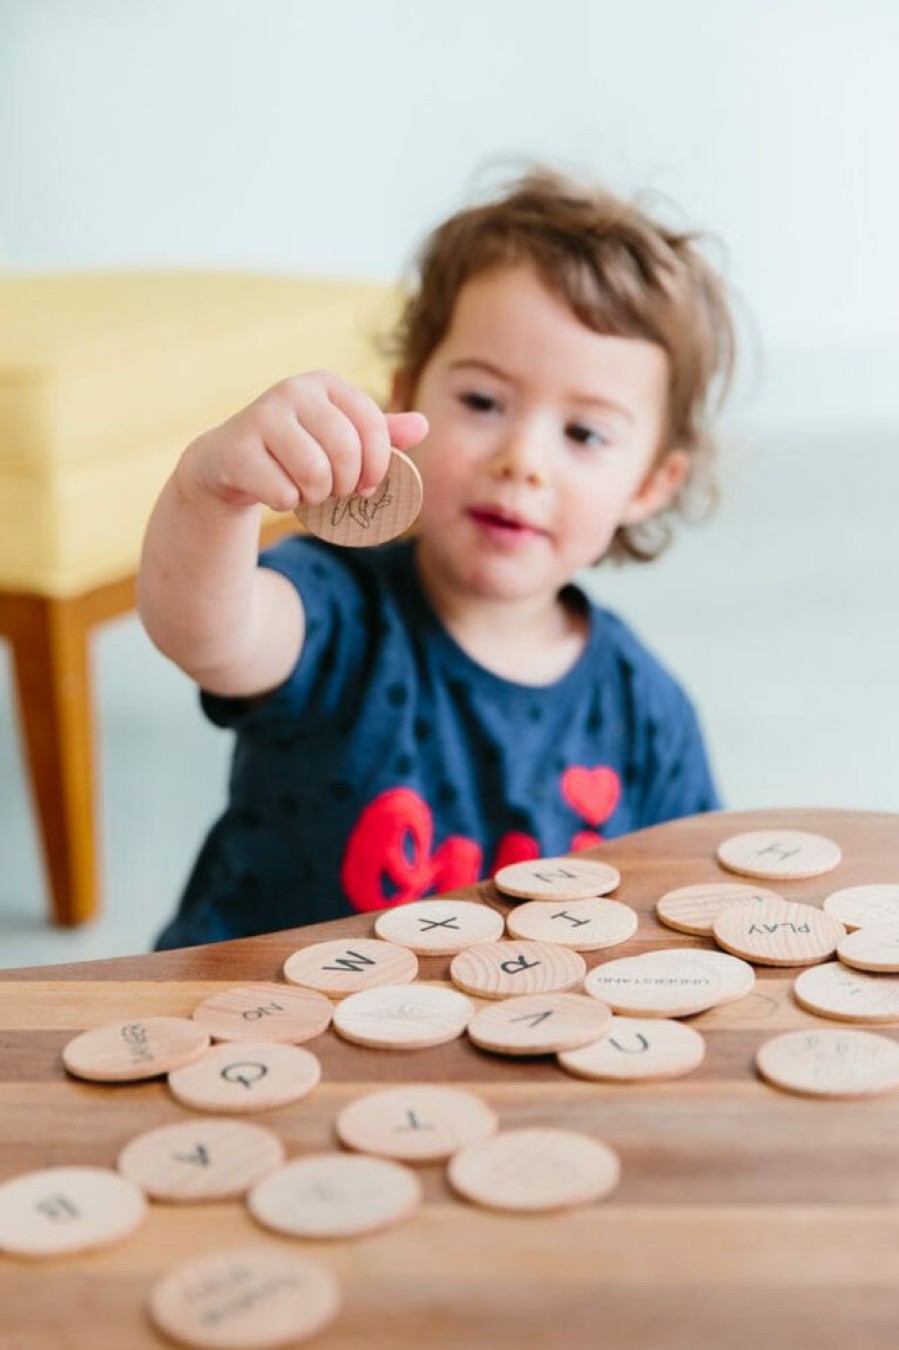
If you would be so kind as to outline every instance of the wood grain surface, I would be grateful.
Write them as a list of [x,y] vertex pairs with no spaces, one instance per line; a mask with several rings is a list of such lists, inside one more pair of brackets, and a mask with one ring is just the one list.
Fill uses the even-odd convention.
[[[35,1262],[0,1256],[0,1342],[4,1350],[156,1350],[163,1343],[145,1315],[150,1288],[175,1263],[244,1243],[310,1256],[326,1265],[341,1282],[345,1302],[338,1320],[309,1344],[327,1350],[509,1350],[558,1344],[569,1350],[806,1350],[892,1346],[899,1323],[899,1093],[872,1101],[829,1103],[791,1096],[761,1082],[752,1066],[756,1050],[769,1036],[793,1028],[837,1026],[800,1009],[792,998],[793,968],[760,968],[752,994],[689,1020],[707,1039],[706,1059],[691,1077],[667,1083],[618,1085],[583,1082],[564,1074],[552,1059],[518,1060],[490,1056],[463,1039],[431,1049],[396,1052],[363,1049],[328,1031],[306,1044],[323,1063],[323,1082],[305,1101],[252,1117],[282,1138],[289,1158],[334,1147],[337,1112],[367,1090],[402,1081],[465,1085],[498,1113],[501,1128],[560,1127],[582,1131],[611,1145],[622,1161],[621,1185],[609,1199],[567,1212],[521,1217],[477,1209],[452,1193],[443,1164],[420,1168],[426,1203],[415,1219],[384,1233],[342,1242],[296,1241],[263,1232],[239,1201],[178,1206],[153,1203],[145,1225],[119,1244],[90,1254]],[[112,1167],[122,1146],[143,1130],[191,1117],[161,1082],[108,1086],[68,1079],[61,1062],[62,1047],[76,1032],[124,1016],[187,1015],[202,998],[233,985],[276,980],[289,953],[315,941],[373,934],[374,915],[181,952],[0,973],[0,1180],[34,1168],[77,1163]],[[722,839],[741,830],[787,827],[826,834],[844,851],[841,866],[825,877],[777,884],[785,898],[818,905],[835,889],[899,880],[899,816],[822,810],[772,810],[697,817],[614,840],[592,854],[619,867],[623,878],[615,896],[640,914],[637,934],[620,948],[586,954],[587,965],[660,947],[713,948],[712,940],[663,929],[653,913],[657,898],[676,887],[725,879],[714,854]],[[420,956],[420,980],[445,981],[451,957]],[[509,912],[491,882],[459,894]],[[877,1032],[899,1040],[899,1019]]]

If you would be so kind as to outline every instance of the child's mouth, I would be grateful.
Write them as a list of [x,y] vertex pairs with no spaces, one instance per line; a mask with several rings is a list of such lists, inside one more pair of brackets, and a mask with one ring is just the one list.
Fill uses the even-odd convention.
[[471,519],[477,524],[493,532],[511,537],[529,535],[540,533],[537,529],[521,519],[490,508],[472,508],[469,512]]

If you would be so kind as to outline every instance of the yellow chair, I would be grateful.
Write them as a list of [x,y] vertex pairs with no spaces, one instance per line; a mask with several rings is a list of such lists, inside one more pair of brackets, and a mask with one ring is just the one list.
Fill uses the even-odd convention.
[[[134,581],[144,527],[156,496],[185,444],[280,378],[304,369],[332,368],[381,398],[386,390],[386,364],[377,354],[376,340],[396,315],[397,294],[379,283],[261,275],[173,272],[0,276],[0,636],[10,639],[29,772],[38,814],[54,918],[58,924],[75,925],[95,915],[99,903],[93,725],[89,641],[92,627],[133,607]],[[287,530],[294,519],[269,517],[263,531],[266,542]]]

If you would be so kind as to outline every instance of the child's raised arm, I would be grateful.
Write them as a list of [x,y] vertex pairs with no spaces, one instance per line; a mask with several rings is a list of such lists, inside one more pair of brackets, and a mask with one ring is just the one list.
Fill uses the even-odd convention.
[[204,688],[221,694],[250,696],[274,689],[288,677],[302,649],[304,622],[302,602],[294,587],[281,575],[257,565],[261,506],[289,512],[302,500],[314,503],[360,490],[367,495],[375,490],[387,470],[391,443],[401,449],[413,447],[426,433],[425,419],[416,413],[385,414],[370,397],[334,374],[317,372],[283,380],[221,425],[201,435],[184,452],[155,507],[148,525],[138,581],[138,603],[142,621],[155,644]]

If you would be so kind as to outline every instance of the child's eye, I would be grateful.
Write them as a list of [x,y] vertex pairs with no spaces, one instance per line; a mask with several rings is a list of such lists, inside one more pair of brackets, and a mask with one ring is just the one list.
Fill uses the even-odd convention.
[[575,422],[567,425],[565,429],[566,436],[577,444],[589,447],[599,447],[608,443],[608,437],[602,430],[583,423]]
[[469,391],[460,395],[460,402],[466,407],[475,412],[490,412],[498,409],[498,400],[491,396],[477,391]]

